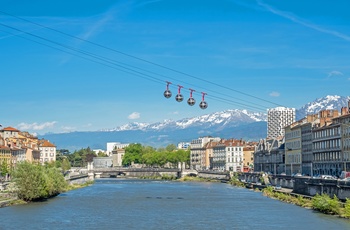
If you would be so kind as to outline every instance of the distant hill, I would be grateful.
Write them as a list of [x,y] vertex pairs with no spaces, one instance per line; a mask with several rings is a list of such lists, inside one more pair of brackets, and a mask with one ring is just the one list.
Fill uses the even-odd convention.
[[[47,139],[56,144],[59,149],[66,149],[73,150],[88,147],[95,149],[106,149],[106,142],[139,143],[156,147],[161,147],[170,144],[175,144],[182,141],[190,142],[193,139],[206,135],[217,136],[224,138],[232,138],[248,140],[258,140],[266,137],[267,129],[267,115],[264,113],[253,113],[246,110],[239,110],[228,110],[191,118],[187,118],[176,121],[169,120],[150,124],[146,123],[131,123],[108,130],[88,132],[76,132],[53,134],[46,134],[40,137]],[[328,96],[317,99],[296,110],[297,121],[307,114],[312,114],[324,109],[336,109],[340,110],[341,107],[346,106],[350,97],[332,96]]]

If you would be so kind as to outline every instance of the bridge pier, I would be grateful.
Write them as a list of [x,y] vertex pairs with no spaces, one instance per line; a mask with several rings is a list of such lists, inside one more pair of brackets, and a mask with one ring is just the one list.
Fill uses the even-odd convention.
[[95,174],[95,178],[101,178],[101,174],[103,173],[100,172],[96,172]]

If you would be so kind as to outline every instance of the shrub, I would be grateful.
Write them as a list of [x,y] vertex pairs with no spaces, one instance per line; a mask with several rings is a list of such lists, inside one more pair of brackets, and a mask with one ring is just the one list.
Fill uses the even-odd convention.
[[44,167],[38,164],[33,164],[26,162],[18,164],[13,172],[14,181],[16,184],[14,192],[19,198],[28,201],[44,199],[57,195],[65,190],[67,186],[67,184],[62,174],[57,168],[48,167]]
[[329,195],[325,194],[320,195],[318,194],[314,196],[312,200],[312,208],[319,211],[323,213],[330,214],[339,214],[340,212],[340,203],[338,198],[334,195],[333,199],[328,196]]

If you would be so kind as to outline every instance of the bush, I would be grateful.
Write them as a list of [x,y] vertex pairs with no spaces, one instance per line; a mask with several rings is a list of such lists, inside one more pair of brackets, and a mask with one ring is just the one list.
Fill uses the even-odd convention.
[[350,218],[350,199],[346,198],[346,202],[344,206],[343,215],[343,217]]
[[67,186],[67,184],[62,174],[57,168],[48,167],[44,167],[38,164],[33,164],[26,162],[18,164],[12,175],[16,184],[16,188],[14,192],[19,198],[28,201],[44,199],[57,195],[65,190]]
[[323,213],[330,214],[340,214],[340,203],[338,198],[334,195],[333,199],[328,196],[327,194],[321,194],[323,195],[316,194],[312,199],[312,208],[319,211]]

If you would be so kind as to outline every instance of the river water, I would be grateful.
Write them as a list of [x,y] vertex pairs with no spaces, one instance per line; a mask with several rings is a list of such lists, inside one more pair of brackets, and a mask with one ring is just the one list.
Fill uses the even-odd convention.
[[0,229],[132,229],[270,229],[315,229],[319,230],[350,229],[350,220],[326,215],[265,197],[260,192],[256,192],[242,188],[237,188],[230,185],[218,183],[174,182],[124,179],[101,179],[91,186],[62,194],[57,197],[44,202],[9,207],[0,209]]

